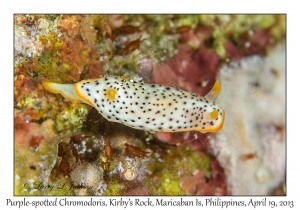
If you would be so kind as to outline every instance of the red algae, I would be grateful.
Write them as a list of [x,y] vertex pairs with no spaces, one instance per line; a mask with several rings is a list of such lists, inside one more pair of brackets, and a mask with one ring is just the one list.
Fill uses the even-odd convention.
[[249,31],[242,33],[239,37],[235,39],[231,38],[227,39],[224,43],[224,47],[226,52],[225,55],[227,58],[234,59],[240,59],[246,56],[251,55],[265,55],[267,52],[267,50],[274,46],[274,40],[272,37],[270,29],[258,29],[254,31]]
[[180,34],[180,35],[179,39],[180,43],[190,44],[188,45],[195,47],[193,48],[197,49],[201,46],[202,47],[204,46],[208,48],[211,47],[211,43],[209,43],[209,40],[211,40],[212,32],[213,32],[213,28],[209,27],[206,27],[200,26],[198,27],[192,31],[190,31],[186,33]]
[[213,181],[212,181],[215,186],[220,190],[218,190],[219,194],[221,191],[222,193],[218,195],[223,195],[227,194],[227,190],[226,179],[225,175],[224,170],[220,165],[218,161],[215,159],[210,162],[210,166],[212,169],[212,177],[211,177]]
[[191,30],[191,26],[179,26],[181,27],[177,27],[175,30],[175,33],[185,33]]
[[14,131],[15,141],[21,143],[29,144],[30,140],[31,141],[33,133],[35,133],[37,129],[40,126],[36,123],[28,123],[24,120],[22,115],[18,112],[15,112],[14,123]]
[[194,171],[193,176],[189,176],[182,178],[180,183],[180,187],[185,191],[186,195],[225,195],[227,194],[226,189],[226,185],[225,181],[224,176],[220,176],[220,171],[221,171],[217,163],[217,161],[213,161],[213,164],[211,164],[213,171],[213,173],[211,179],[207,180],[203,172],[198,170]]
[[70,166],[69,162],[63,159],[60,163],[60,168],[62,172],[65,176],[69,176],[69,174],[71,170],[70,171]]
[[[216,76],[217,72],[220,62],[218,55],[213,51],[209,49],[204,49],[197,52],[189,46],[184,44],[178,45],[178,53],[175,58],[169,58],[164,62],[157,65],[154,69],[154,78],[156,83],[171,86],[182,89],[199,94],[200,95],[205,95],[211,88],[216,80]],[[162,140],[164,142],[174,144],[185,141],[182,135],[174,134],[166,134],[158,132],[156,135],[158,139]]]
[[156,66],[153,71],[154,79],[155,83],[168,86],[174,87],[178,87],[177,81],[178,79],[178,77],[173,70],[169,65],[165,63],[161,63]]
[[142,32],[140,31],[140,27],[136,27],[131,25],[124,25],[120,27],[115,31],[119,34],[123,34],[122,35],[126,34],[126,35],[138,32]]
[[66,35],[72,37],[77,36],[80,32],[81,28],[80,23],[83,16],[81,15],[63,15],[63,17],[61,21],[59,23],[60,28],[62,32],[66,33]]
[[126,143],[124,144],[125,148],[125,152],[130,155],[132,155],[138,157],[144,158],[148,156],[146,155],[150,152],[146,152],[140,149],[140,148],[133,145],[130,145]]
[[[46,39],[48,43],[47,47],[41,57],[48,63],[42,63],[40,67],[37,70],[45,76],[49,80],[54,81],[52,82],[68,83],[76,82],[83,79],[92,78],[97,78],[103,75],[103,63],[99,59],[100,56],[97,51],[94,42],[90,38],[84,39],[81,37],[87,37],[86,33],[90,33],[91,30],[84,28],[88,25],[81,23],[85,20],[85,16],[79,15],[63,15],[58,24],[59,24],[62,35],[59,37],[55,35],[47,37],[43,37],[40,39]],[[47,72],[46,69],[50,69]],[[51,70],[55,68],[55,71]],[[84,73],[84,75],[80,74]]]
[[88,69],[88,75],[92,77],[92,78],[96,78],[100,76],[101,73],[102,75],[101,68],[103,65],[99,60],[99,55],[97,55],[96,51],[94,46],[89,44],[85,41],[82,41],[78,36],[78,38],[70,40],[64,40],[64,45],[66,46],[62,49],[61,54],[61,56],[62,62],[67,64],[70,67],[67,67],[74,70],[70,71],[66,71],[65,74],[66,78],[66,82],[72,82],[81,80],[80,76],[85,67],[86,68]]
[[232,41],[228,40],[226,40],[224,44],[224,47],[226,51],[226,57],[232,58],[236,58],[239,59],[243,57],[243,53]]
[[73,145],[75,144],[70,143],[69,145],[71,150],[72,150],[72,154],[75,158],[77,163],[80,159],[80,161],[83,161],[82,155],[78,153],[80,152],[77,151],[77,148]]
[[[167,59],[166,62],[157,65],[154,69],[154,74],[155,82],[159,84],[163,84],[167,82],[171,83],[169,86],[176,86],[182,89],[202,95],[205,95],[210,89],[213,85],[216,79],[216,74],[220,63],[218,55],[214,51],[209,49],[203,50],[197,52],[193,50],[194,49],[187,45],[178,45],[178,53],[176,57]],[[207,85],[202,84],[203,81],[208,81]],[[176,85],[171,85],[174,81]]]
[[75,147],[71,141],[71,143],[59,142],[57,150],[58,148],[57,155],[58,157],[56,161],[56,164],[52,170],[53,177],[51,178],[55,180],[56,177],[58,177],[58,174],[62,174],[65,176],[69,176],[72,169],[75,165],[81,163],[83,160],[82,155],[79,154],[76,147]]
[[105,37],[111,39],[112,41],[116,41],[115,40],[112,29],[108,21],[106,19],[103,24],[104,26],[105,33]]
[[110,141],[105,141],[104,149],[105,151],[106,156],[110,159],[111,159],[113,155],[112,148],[109,142]]
[[32,136],[29,142],[29,147],[38,147],[42,139],[43,141],[44,137],[43,135],[35,135],[33,136]]
[[126,55],[132,52],[140,47],[140,44],[146,39],[141,39],[141,35],[139,38],[130,42],[126,44],[123,50],[123,55]]
[[[36,79],[31,78],[22,74],[21,74],[17,76],[16,77],[15,82],[14,101],[14,105],[16,109],[22,110],[24,116],[32,121],[38,122],[39,121],[43,118],[45,114],[45,110],[41,108],[44,107],[46,103],[45,99],[43,96],[42,91],[43,93],[42,87],[38,82],[38,80]],[[21,73],[21,71],[18,72]]]
[[183,190],[185,191],[186,195],[190,196],[191,195],[211,195],[212,193],[212,186],[207,184],[206,185],[205,177],[204,173],[201,171],[195,171],[193,175],[194,176],[186,177],[182,178],[180,185]]
[[83,134],[77,134],[79,135],[72,136],[70,142],[75,144],[79,144],[86,139],[86,136]]

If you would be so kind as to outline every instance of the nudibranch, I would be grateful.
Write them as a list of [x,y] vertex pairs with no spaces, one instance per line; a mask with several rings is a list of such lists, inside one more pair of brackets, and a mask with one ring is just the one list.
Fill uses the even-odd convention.
[[208,132],[214,132],[221,129],[224,121],[225,113],[214,101],[220,91],[221,85],[218,79],[209,93],[203,97],[199,95],[170,87],[156,84],[147,84],[142,82],[115,77],[107,77],[109,76],[98,79],[94,79],[84,80],[74,84],[60,84],[49,82],[43,82],[43,86],[49,91],[53,93],[60,93],[66,98],[73,101],[82,102],[90,105],[96,108],[101,114],[105,118],[110,121],[117,122],[133,128],[148,131],[173,132],[194,131],[198,131],[203,133]]

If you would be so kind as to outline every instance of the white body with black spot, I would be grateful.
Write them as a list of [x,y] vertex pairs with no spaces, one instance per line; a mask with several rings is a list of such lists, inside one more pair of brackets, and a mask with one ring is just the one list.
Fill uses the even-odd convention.
[[120,123],[138,129],[150,131],[175,132],[188,131],[213,132],[222,128],[224,119],[224,111],[213,101],[220,92],[220,84],[217,80],[212,90],[204,97],[181,90],[165,86],[154,84],[146,84],[142,82],[138,82],[131,80],[127,80],[116,77],[105,77],[100,79],[94,79],[81,81],[75,84],[68,85],[46,82],[42,83],[47,90],[56,93],[60,93],[70,100],[80,101],[88,104],[94,107],[108,120]]

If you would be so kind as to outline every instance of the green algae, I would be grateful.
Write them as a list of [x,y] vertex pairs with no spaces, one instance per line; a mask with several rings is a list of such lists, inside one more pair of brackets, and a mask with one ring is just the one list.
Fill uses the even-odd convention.
[[242,37],[245,32],[250,32],[258,29],[262,29],[271,30],[271,34],[275,41],[280,42],[285,40],[285,15],[199,15],[200,21],[199,19],[200,24],[206,26],[213,28],[212,38],[213,37],[212,47],[218,54],[222,58],[226,57],[225,56],[224,42],[231,37],[237,43],[239,43],[241,35]]
[[59,140],[58,136],[53,135],[51,139],[43,139],[40,144],[38,148],[30,148],[24,151],[24,145],[15,143],[15,175],[20,178],[15,182],[15,195],[44,195],[44,189],[39,187],[42,185],[46,185],[47,181],[46,181],[49,176],[54,165],[57,153],[57,144]]
[[178,178],[178,176],[171,173],[163,173],[160,178],[161,182],[161,186],[157,189],[157,194],[160,195],[172,195],[170,196],[179,195],[185,195],[184,191],[180,188],[180,184],[179,186],[180,181]]
[[16,105],[16,106],[18,109],[22,109],[22,108],[30,106],[30,107],[34,107],[34,105],[36,101],[37,100],[32,97],[28,95],[30,94],[24,94],[22,98],[19,99]]
[[[118,47],[112,40],[105,37],[105,33],[104,22],[110,19],[110,15],[99,15],[83,16],[94,30],[97,32],[97,39],[95,45],[106,66],[105,70],[110,74],[123,75],[128,71],[135,73],[139,71],[137,63],[142,57],[150,57],[156,63],[163,61],[167,57],[173,57],[176,53],[176,48],[179,41],[175,32],[177,27],[186,26],[193,28],[200,26],[210,27],[214,29],[212,35],[213,40],[211,46],[221,57],[225,57],[224,41],[231,37],[238,41],[240,35],[247,31],[259,29],[257,28],[271,29],[275,39],[280,40],[285,37],[285,15],[184,15],[124,15],[124,25],[131,25],[139,27],[144,34],[146,41],[141,42],[140,46],[137,54],[131,54],[127,56],[115,54],[118,50]],[[36,16],[48,20],[51,31],[44,32],[37,36],[39,41],[43,45],[48,45],[39,57],[41,68],[37,69],[40,74],[44,75],[50,80],[54,82],[64,82],[64,74],[75,67],[70,63],[62,62],[60,51],[65,48],[63,38],[56,35],[58,31],[53,29],[59,21],[64,20],[64,16],[56,16],[56,20],[54,15],[48,17],[46,16]],[[107,53],[113,53],[114,56],[106,56]],[[119,47],[125,46],[121,44]],[[55,70],[55,74],[51,73]],[[55,19],[55,25],[53,19]]]
[[[175,147],[168,148],[166,153],[157,153],[155,156],[159,158],[153,158],[154,162],[148,165],[147,166],[148,170],[153,172],[150,178],[146,179],[145,184],[150,191],[151,191],[153,195],[184,195],[185,193],[180,187],[181,178],[192,175],[195,170],[202,170],[208,179],[211,173],[211,169],[209,165],[210,161],[209,157],[205,156],[201,156],[198,151],[194,150],[187,146],[183,146],[185,147],[179,149]],[[153,177],[159,183],[154,187],[152,181]]]
[[45,120],[49,118],[53,118],[56,124],[54,125],[56,132],[61,134],[66,133],[70,131],[75,131],[83,127],[84,123],[84,120],[86,117],[90,108],[87,105],[78,103],[66,103],[62,106],[60,106],[58,100],[51,103],[49,101],[39,98],[35,96],[34,92],[30,92],[31,95],[26,94],[26,93],[21,96],[15,106],[17,109],[21,110],[30,108],[35,117],[34,121],[41,120]]
[[[239,36],[246,31],[253,30],[260,28],[271,28],[275,38],[279,39],[283,37],[285,28],[282,25],[284,15],[192,15],[124,15],[124,25],[131,25],[139,27],[144,34],[146,41],[141,42],[137,55],[130,52],[129,56],[115,54],[118,50],[114,42],[110,39],[105,38],[105,30],[103,23],[109,19],[110,15],[92,15],[91,17],[85,16],[89,18],[89,23],[96,29],[98,36],[95,44],[102,60],[106,65],[105,69],[107,74],[120,75],[128,74],[131,75],[136,74],[139,70],[138,61],[144,57],[150,57],[154,63],[158,63],[162,61],[167,57],[173,57],[176,53],[176,49],[179,40],[174,32],[178,26],[190,26],[192,29],[199,25],[213,28],[212,39],[213,37],[212,47],[218,54],[221,58],[225,56],[224,42],[231,36],[238,42]],[[61,56],[58,51],[64,47],[62,39],[55,36],[51,33],[47,36],[39,36],[40,43],[48,43],[48,47],[40,57],[40,63],[41,67],[37,71],[41,74],[45,75],[48,79],[54,82],[64,82],[63,74],[68,74],[68,70],[74,69],[71,63],[61,62]],[[106,56],[107,53],[113,53],[115,56]],[[46,58],[52,58],[45,63]],[[53,70],[57,74],[52,74]],[[197,47],[190,43],[194,48]],[[59,65],[56,63],[62,63]]]
[[124,190],[126,189],[124,185],[120,180],[116,179],[112,179],[107,182],[107,190],[102,194],[105,196],[117,195],[121,195],[124,194]]
[[55,118],[55,130],[59,133],[64,133],[70,130],[74,132],[78,131],[78,129],[82,128],[84,123],[84,119],[85,119],[88,113],[88,106],[84,104],[76,103],[71,103],[69,107],[66,107],[58,112]]

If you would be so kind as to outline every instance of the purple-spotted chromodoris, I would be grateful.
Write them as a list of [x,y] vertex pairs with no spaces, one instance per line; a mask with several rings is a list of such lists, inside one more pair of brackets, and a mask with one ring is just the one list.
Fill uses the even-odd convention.
[[224,121],[225,113],[214,101],[220,92],[221,84],[217,80],[212,89],[207,95],[203,97],[196,94],[166,86],[155,84],[148,84],[131,80],[124,79],[117,77],[104,77],[99,79],[84,80],[74,84],[60,84],[48,82],[43,82],[43,86],[49,91],[55,93],[60,93],[67,99],[88,104],[96,108],[101,113],[103,117],[110,121],[121,123],[130,127],[137,129],[149,131],[172,132],[194,131],[205,132],[214,132],[221,129]]

